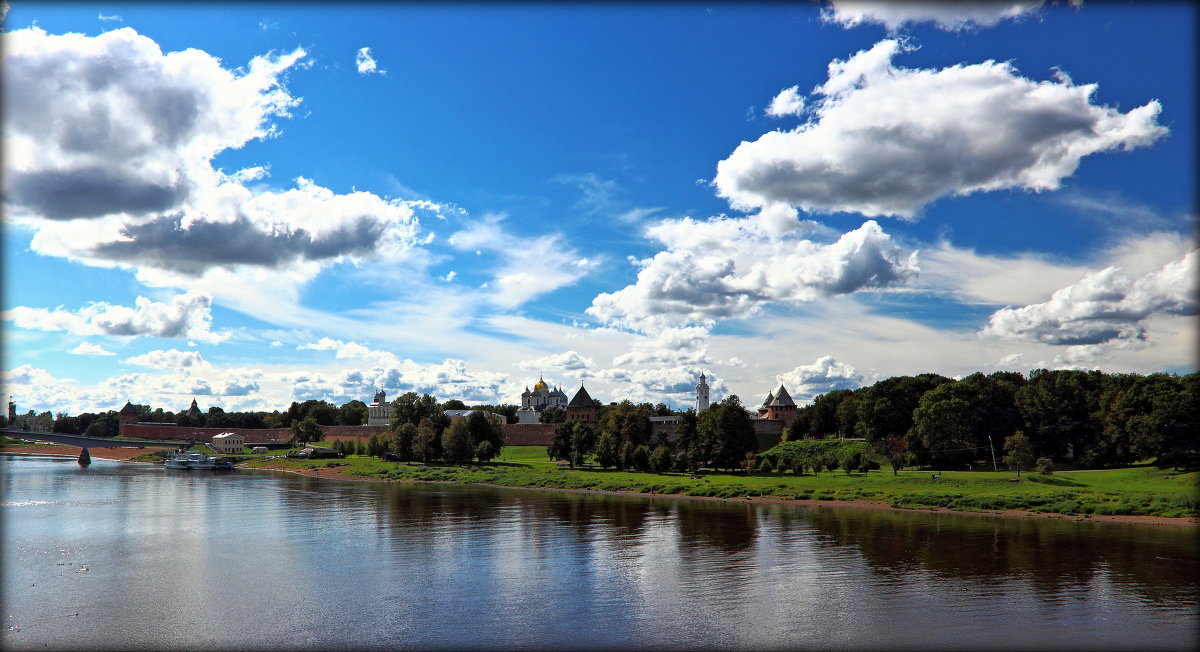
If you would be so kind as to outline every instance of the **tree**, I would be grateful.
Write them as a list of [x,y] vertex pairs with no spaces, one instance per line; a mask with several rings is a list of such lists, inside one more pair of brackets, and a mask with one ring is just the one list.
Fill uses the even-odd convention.
[[428,418],[424,418],[417,427],[417,433],[412,446],[414,459],[427,463],[434,461],[440,457],[441,444],[439,432],[435,428],[433,421]]
[[290,428],[293,442],[302,445],[310,442],[319,441],[323,438],[323,431],[317,421],[311,417],[305,417],[305,418],[292,424]]
[[442,436],[442,457],[448,464],[461,464],[467,462],[474,456],[475,448],[465,419],[461,418],[452,419],[450,427],[445,430]]
[[433,425],[439,433],[450,424],[449,423],[436,399],[427,393],[418,396],[415,392],[408,392],[394,399],[392,404],[393,410],[392,426],[397,427],[405,422],[419,425],[422,419],[428,418],[433,420]]
[[544,408],[539,415],[539,423],[563,423],[566,419],[566,412],[560,407],[555,405],[551,405]]
[[392,434],[391,452],[399,461],[408,461],[412,459],[413,442],[417,439],[417,426],[410,423],[404,423],[394,430]]
[[619,463],[619,451],[620,443],[617,437],[614,433],[607,431],[602,431],[596,443],[595,452],[598,464],[604,469],[611,467],[617,467]]
[[583,465],[587,456],[592,454],[596,446],[596,434],[588,424],[577,420],[572,420],[572,425],[569,462],[572,467]]
[[547,447],[547,455],[552,460],[568,460],[570,469],[575,467],[572,458],[572,436],[574,431],[573,422],[563,422],[556,426],[550,443]]
[[[465,420],[467,428],[471,438],[472,446],[481,462],[489,461],[500,453],[505,443],[505,437],[503,424],[495,421],[482,410],[473,410]],[[479,456],[481,452],[487,455],[487,460]],[[485,448],[480,448],[485,441],[489,446]]]
[[369,411],[365,403],[359,400],[352,400],[340,406],[339,411],[338,420],[340,424],[354,426],[367,424]]
[[661,472],[669,470],[672,466],[672,462],[670,448],[665,445],[657,445],[651,452],[649,458],[650,469]]
[[1028,439],[1020,430],[1005,439],[1004,446],[1005,454],[1003,460],[1007,467],[1015,470],[1019,477],[1022,468],[1027,468],[1034,460],[1032,447]]
[[[913,426],[913,414],[922,396],[939,385],[952,380],[936,374],[921,374],[916,376],[899,376],[882,380],[861,391],[856,399],[858,415],[855,431],[872,445],[878,439],[894,435],[907,437]],[[910,450],[921,448],[915,438],[906,441]]]
[[909,461],[910,455],[907,451],[903,437],[891,436],[884,439],[881,439],[876,442],[876,451],[885,457],[889,462],[893,469],[893,474],[897,475],[899,470],[903,469]]
[[740,466],[746,454],[756,452],[757,442],[752,423],[738,396],[731,395],[717,404],[719,444],[714,456],[714,463],[718,468],[735,469]]
[[468,409],[465,403],[458,399],[450,399],[441,404],[441,408],[443,411],[452,410],[464,410]]

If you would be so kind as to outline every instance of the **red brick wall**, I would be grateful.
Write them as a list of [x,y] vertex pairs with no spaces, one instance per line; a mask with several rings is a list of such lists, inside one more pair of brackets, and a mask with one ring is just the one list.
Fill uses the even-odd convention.
[[554,430],[557,424],[505,424],[505,445],[509,446],[524,445],[549,445],[553,437]]
[[[269,442],[273,439],[281,442],[289,440],[292,436],[289,428],[259,429],[233,428],[201,428],[178,426],[166,424],[130,423],[121,425],[120,433],[125,436],[148,439],[169,440],[193,440],[210,442],[213,436],[226,432],[234,432],[244,436],[247,444]],[[386,426],[321,426],[326,439],[353,439],[366,438],[377,432],[383,433],[389,431]]]

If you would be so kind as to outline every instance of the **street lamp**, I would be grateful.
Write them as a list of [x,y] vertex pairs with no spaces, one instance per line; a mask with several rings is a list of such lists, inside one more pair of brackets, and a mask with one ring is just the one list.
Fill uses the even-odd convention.
[[997,466],[994,452],[994,448],[992,444],[992,436],[989,435],[989,449],[991,450],[991,454],[993,459],[994,471],[998,472],[998,466]]

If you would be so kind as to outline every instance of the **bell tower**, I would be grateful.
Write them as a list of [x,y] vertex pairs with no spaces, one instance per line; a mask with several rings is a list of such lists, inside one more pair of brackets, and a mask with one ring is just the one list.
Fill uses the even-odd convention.
[[695,405],[697,413],[708,408],[710,404],[709,391],[709,387],[706,382],[706,376],[703,372],[700,377],[700,381],[696,387],[696,394]]

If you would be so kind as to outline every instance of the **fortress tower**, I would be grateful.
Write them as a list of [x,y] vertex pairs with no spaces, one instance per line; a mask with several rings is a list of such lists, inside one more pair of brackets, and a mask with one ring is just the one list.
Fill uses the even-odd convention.
[[709,387],[706,382],[706,376],[703,372],[700,377],[700,381],[696,387],[696,392],[695,407],[697,413],[709,407],[710,403],[709,392]]

